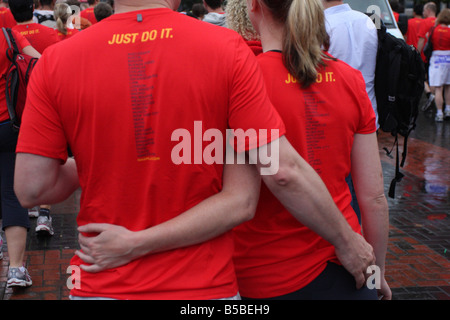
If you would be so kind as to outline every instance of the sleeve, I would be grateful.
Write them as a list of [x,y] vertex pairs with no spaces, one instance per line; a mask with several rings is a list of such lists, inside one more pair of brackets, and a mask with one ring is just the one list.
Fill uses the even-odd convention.
[[421,38],[426,38],[427,36],[427,34],[430,28],[428,23],[427,20],[423,20],[419,26],[418,31],[418,37]]
[[[231,143],[237,152],[246,151],[260,147],[273,141],[285,134],[285,127],[283,121],[268,97],[263,79],[262,73],[255,56],[242,39],[238,39],[236,48],[230,88],[230,102],[228,112],[228,125],[235,133],[234,137]],[[245,132],[245,139],[242,138]]]
[[64,163],[67,159],[67,143],[58,112],[50,94],[52,91],[48,85],[47,67],[46,63],[49,56],[43,55],[38,62],[33,70],[28,86],[26,103],[21,125],[16,152],[29,153],[51,158],[59,159]]
[[30,44],[28,40],[19,32],[15,31],[17,30],[12,30],[12,33],[18,47],[21,52],[25,47],[30,46]]
[[358,127],[356,133],[361,134],[369,134],[374,132],[377,130],[376,117],[375,112],[373,108],[372,103],[367,93],[366,87],[364,79],[360,73],[355,75],[355,81],[357,82],[354,89],[359,91],[357,96],[362,97],[358,101],[360,109],[360,117]]

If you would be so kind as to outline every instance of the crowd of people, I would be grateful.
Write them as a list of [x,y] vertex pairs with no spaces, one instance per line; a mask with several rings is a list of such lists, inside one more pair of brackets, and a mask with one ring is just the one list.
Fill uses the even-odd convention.
[[[413,10],[414,14],[412,18],[408,20],[407,29],[404,35],[406,43],[417,48],[421,55],[427,70],[426,75],[425,89],[427,100],[422,109],[424,111],[432,107],[432,111],[436,108],[435,121],[440,123],[446,119],[450,119],[450,29],[450,9],[447,8],[442,10],[438,13],[437,3],[429,2],[423,5],[421,4],[416,5]],[[427,42],[432,42],[432,57],[426,57],[424,52]]]
[[[0,144],[2,228],[6,236],[9,256],[8,286],[29,286],[33,283],[23,262],[31,215],[39,218],[36,231],[52,233],[50,205],[64,200],[80,187],[83,192],[77,217],[80,247],[70,263],[81,268],[81,286],[71,289],[71,299],[392,299],[392,293],[384,277],[389,220],[377,143],[377,110],[373,87],[377,41],[375,29],[368,28],[367,17],[338,0],[228,0],[225,8],[221,0],[206,0],[186,11],[178,12],[180,0],[117,0],[113,3],[88,0],[84,10],[76,12],[81,3],[58,1],[9,0],[8,7],[0,10],[2,26],[11,28],[21,51],[39,59],[30,80],[20,136],[10,129],[4,94],[0,94]],[[182,151],[190,157],[193,146],[194,162],[173,163],[174,132],[181,130],[203,137],[200,155],[208,148],[206,134],[213,129],[222,133],[224,146],[231,145],[237,158],[244,153],[245,163],[207,163],[197,158],[196,140]],[[439,112],[450,83],[447,8],[438,16],[432,39],[436,50],[430,62],[429,85]],[[227,129],[257,132],[240,144],[227,136]],[[268,165],[263,154],[275,155],[277,171],[264,175]],[[380,273],[375,287],[367,284],[374,266]],[[413,36],[413,26],[405,39],[419,42],[428,32]],[[0,69],[5,73],[9,63],[5,55],[0,60]],[[6,52],[7,42],[2,38],[0,52]],[[0,80],[0,92],[4,92],[4,79]]]

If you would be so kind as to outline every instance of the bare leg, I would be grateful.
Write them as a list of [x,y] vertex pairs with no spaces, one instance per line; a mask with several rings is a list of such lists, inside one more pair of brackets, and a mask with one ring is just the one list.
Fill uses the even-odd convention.
[[6,239],[7,241],[8,253],[10,261],[10,267],[15,268],[23,266],[24,262],[25,250],[26,246],[27,234],[27,229],[23,227],[17,226],[6,227],[5,232]]

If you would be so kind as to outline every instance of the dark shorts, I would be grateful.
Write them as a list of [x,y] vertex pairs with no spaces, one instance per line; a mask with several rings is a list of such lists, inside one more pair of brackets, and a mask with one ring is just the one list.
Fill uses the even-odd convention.
[[[268,300],[378,300],[376,289],[369,289],[365,286],[360,289],[356,289],[356,283],[354,277],[343,267],[334,263],[329,262],[323,272],[309,284],[300,290],[284,295],[267,299]],[[243,301],[249,298],[242,297]]]
[[2,218],[2,226],[3,230],[8,227],[13,226],[21,226],[29,229],[30,225],[27,209],[23,208],[20,204],[14,192],[14,181],[15,159],[16,157],[15,150],[17,142],[17,133],[14,133],[8,123],[0,123],[0,195]]

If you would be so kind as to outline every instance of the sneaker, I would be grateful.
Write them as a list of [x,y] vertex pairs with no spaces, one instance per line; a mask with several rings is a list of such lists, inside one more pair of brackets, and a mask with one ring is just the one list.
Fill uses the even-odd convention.
[[444,113],[444,118],[446,119],[450,119],[450,110],[445,110]]
[[430,93],[426,102],[425,103],[422,107],[422,111],[426,111],[431,105],[435,98],[435,95]]
[[436,122],[442,122],[444,120],[444,116],[443,113],[438,113],[440,114],[436,114],[435,119]]
[[39,215],[39,207],[32,207],[34,208],[28,209],[28,216],[31,218],[37,218]]
[[9,268],[8,274],[7,287],[11,287],[15,286],[20,287],[25,287],[30,286],[32,285],[32,281],[30,276],[26,268],[22,267],[18,268]]
[[52,218],[50,217],[43,216],[39,216],[37,220],[37,226],[35,230],[37,232],[41,234],[45,234],[52,235],[54,234],[54,231],[52,225]]

